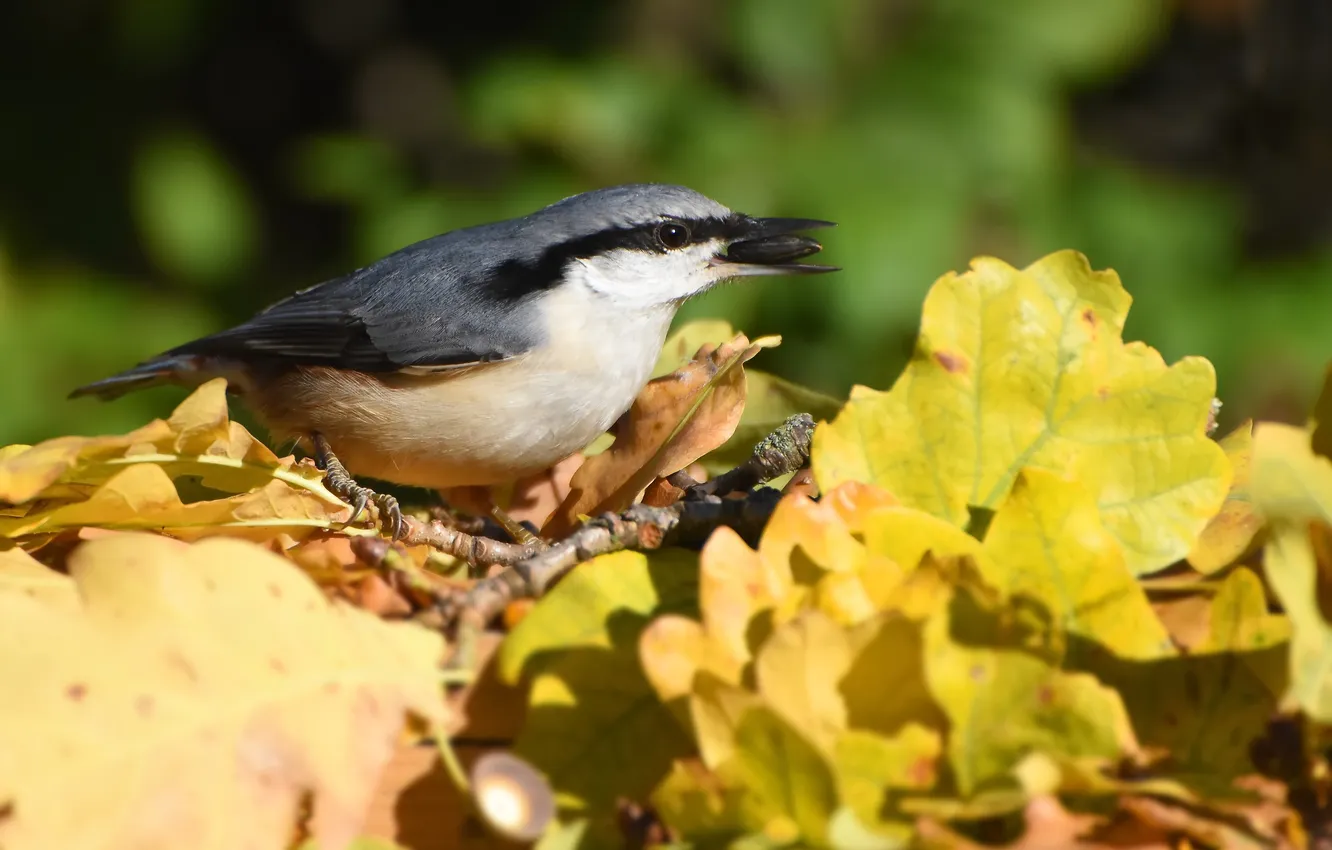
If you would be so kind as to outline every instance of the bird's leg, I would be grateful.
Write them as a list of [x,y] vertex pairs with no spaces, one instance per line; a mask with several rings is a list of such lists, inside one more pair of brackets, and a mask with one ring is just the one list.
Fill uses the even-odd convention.
[[317,467],[326,473],[324,482],[329,491],[352,506],[352,515],[348,522],[354,522],[365,509],[368,501],[373,501],[379,509],[380,522],[395,540],[403,537],[405,530],[401,508],[396,498],[388,494],[380,494],[357,483],[333,452],[327,440],[317,431],[311,437],[315,450],[315,460]]

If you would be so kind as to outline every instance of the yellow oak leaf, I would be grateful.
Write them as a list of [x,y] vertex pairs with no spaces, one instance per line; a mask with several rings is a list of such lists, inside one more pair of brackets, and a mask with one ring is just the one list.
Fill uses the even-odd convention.
[[1120,338],[1131,299],[1113,272],[1093,272],[1082,255],[1065,250],[1020,270],[992,258],[975,259],[969,272],[941,277],[928,294],[914,357],[890,391],[882,392],[858,386],[840,416],[815,432],[812,468],[824,492],[849,479],[878,484],[910,506],[924,510],[961,527],[969,524],[971,508],[998,509],[1023,467],[1046,469],[1082,482],[1093,490],[1105,526],[1122,543],[1129,568],[1137,575],[1159,569],[1187,554],[1200,531],[1221,506],[1232,476],[1223,450],[1205,434],[1215,389],[1215,372],[1208,361],[1193,356],[1168,367],[1154,349]]
[[[295,466],[293,458],[280,458],[228,416],[225,379],[207,381],[179,405],[168,419],[155,421],[124,436],[61,437],[32,446],[11,446],[0,449],[0,536],[16,539],[81,526],[112,528],[168,529],[178,536],[195,536],[214,532],[257,537],[279,530],[324,527],[349,519],[350,509],[321,485],[322,473],[309,464]],[[238,530],[268,527],[268,532]]]
[[1249,489],[1253,440],[1253,423],[1247,420],[1219,442],[1231,463],[1234,474],[1230,490],[1220,510],[1209,522],[1195,542],[1187,557],[1190,564],[1203,574],[1212,574],[1239,560],[1255,547],[1256,539],[1263,526],[1263,521],[1253,506]]
[[1264,568],[1269,582],[1290,621],[1290,684],[1282,700],[1287,708],[1298,708],[1319,722],[1332,722],[1332,680],[1325,672],[1332,663],[1332,625],[1324,614],[1332,600],[1332,558],[1328,555],[1332,540],[1332,459],[1314,450],[1309,429],[1264,422],[1255,427],[1250,489],[1255,506],[1270,525],[1270,537],[1264,549]]
[[1144,591],[1127,567],[1119,542],[1105,528],[1091,492],[1085,487],[1042,470],[1030,469],[1020,474],[1009,497],[993,517],[983,542],[987,558],[980,562],[982,576],[1001,593],[1036,600],[1047,608],[1052,624],[1071,635],[1096,642],[1122,657],[1148,658],[1175,654],[1167,631],[1153,611]]
[[329,602],[306,576],[282,558],[245,541],[211,539],[193,546],[153,535],[123,534],[83,544],[68,560],[79,598],[78,608],[0,591],[0,677],[24,698],[0,701],[0,843],[7,848],[168,848],[185,841],[196,848],[287,847],[305,796],[313,801],[312,833],[324,847],[340,847],[358,834],[378,781],[410,712],[438,726],[446,712],[438,671],[445,647],[438,635],[412,624],[389,624],[352,607]]
[[967,796],[987,783],[1009,776],[1024,758],[1035,751],[1060,759],[1093,760],[1107,766],[1138,750],[1120,695],[1089,674],[1064,671],[1025,651],[959,643],[951,633],[952,614],[945,607],[932,617],[925,630],[926,677],[931,691],[949,722],[948,757],[960,792]]

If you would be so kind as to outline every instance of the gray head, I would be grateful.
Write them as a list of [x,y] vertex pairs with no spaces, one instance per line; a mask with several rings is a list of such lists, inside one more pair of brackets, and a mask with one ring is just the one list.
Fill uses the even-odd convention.
[[576,280],[625,308],[644,307],[682,301],[727,279],[742,276],[825,272],[834,268],[795,262],[822,249],[818,242],[796,231],[831,226],[830,222],[801,219],[756,218],[737,212],[687,187],[664,184],[632,184],[601,189],[569,197],[512,223],[511,235],[529,244],[543,244],[547,267],[558,264],[566,280]]

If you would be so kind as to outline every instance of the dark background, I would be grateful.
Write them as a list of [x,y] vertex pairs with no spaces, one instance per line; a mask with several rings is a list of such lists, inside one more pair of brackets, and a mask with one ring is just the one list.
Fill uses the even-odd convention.
[[828,261],[845,266],[842,275],[731,286],[689,305],[686,316],[725,316],[752,335],[782,333],[786,343],[756,364],[832,393],[856,383],[888,387],[908,352],[924,292],[935,278],[984,252],[1020,265],[1061,247],[1079,248],[1099,267],[1115,267],[1136,299],[1127,334],[1158,347],[1168,359],[1201,353],[1217,364],[1228,421],[1244,415],[1301,418],[1332,346],[1332,5],[1323,0],[656,0],[463,3],[397,0],[7,0],[0,13],[0,444],[129,428],[166,412],[182,392],[164,389],[109,404],[64,401],[68,389],[239,319],[278,297],[444,229],[519,214],[593,186],[644,180],[682,182],[748,213],[832,218],[842,225],[826,237]]

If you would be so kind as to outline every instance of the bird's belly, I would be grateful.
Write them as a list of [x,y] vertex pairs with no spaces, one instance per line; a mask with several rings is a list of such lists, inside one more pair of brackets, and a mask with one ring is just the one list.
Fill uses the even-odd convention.
[[317,368],[303,369],[280,378],[257,394],[255,408],[278,435],[301,437],[319,431],[350,472],[403,484],[433,488],[501,483],[547,467],[588,445],[625,411],[647,379],[652,361],[617,365],[597,371],[544,368],[541,362],[524,358],[511,362],[482,366],[456,374],[423,375],[370,375]]

